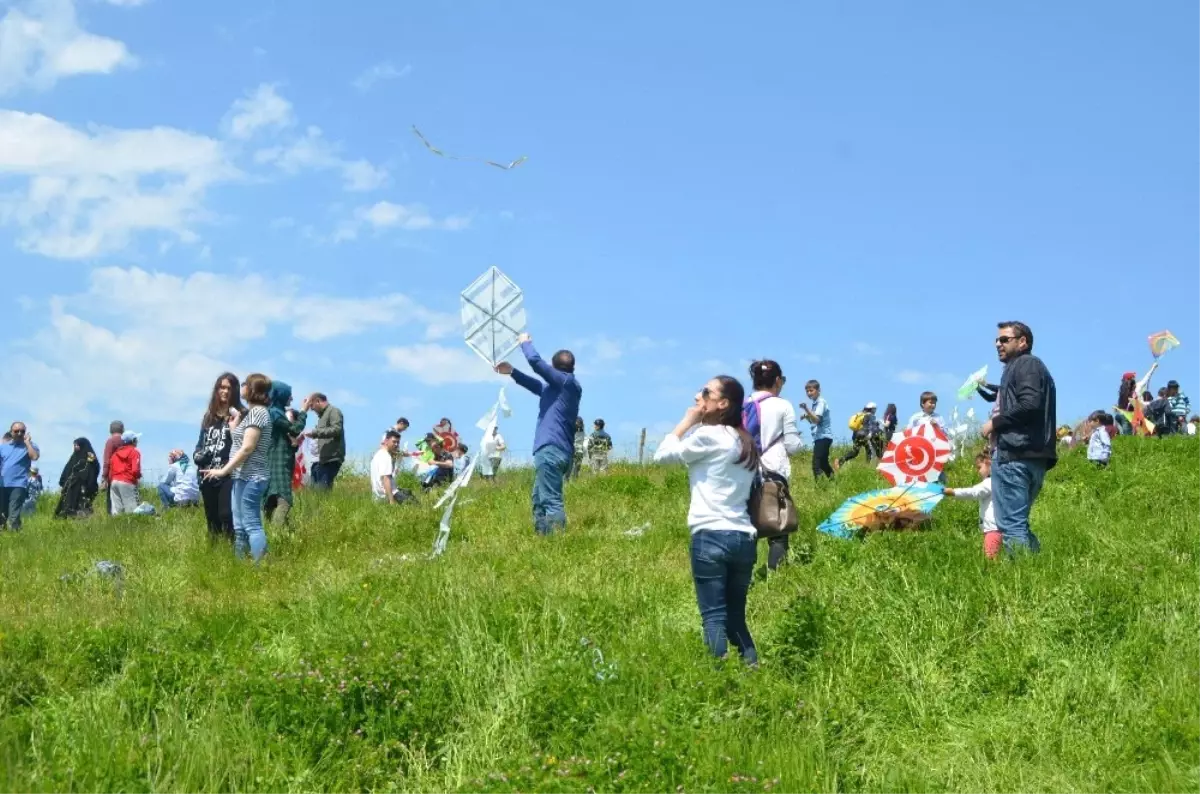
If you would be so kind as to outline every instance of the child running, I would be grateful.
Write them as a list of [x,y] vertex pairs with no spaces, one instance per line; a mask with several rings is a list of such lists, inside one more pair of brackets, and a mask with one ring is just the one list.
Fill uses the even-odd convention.
[[975,460],[976,469],[981,479],[979,483],[969,488],[945,488],[944,493],[955,498],[975,501],[979,502],[979,523],[983,536],[983,548],[986,558],[993,559],[997,557],[1003,545],[1003,536],[996,523],[993,505],[991,473],[991,457],[986,450],[976,455]]
[[1116,432],[1114,416],[1098,409],[1088,417],[1088,421],[1090,436],[1088,442],[1087,459],[1099,468],[1104,468],[1108,466],[1111,456],[1112,444],[1112,437]]

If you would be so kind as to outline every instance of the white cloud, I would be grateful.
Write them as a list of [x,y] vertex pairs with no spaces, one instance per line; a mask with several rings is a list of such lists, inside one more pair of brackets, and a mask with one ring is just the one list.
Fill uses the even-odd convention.
[[295,120],[292,104],[286,99],[278,94],[274,84],[262,83],[253,91],[234,101],[222,125],[227,134],[234,139],[247,140],[263,130],[282,130],[294,124]]
[[[32,337],[15,342],[8,359],[12,367],[0,396],[7,413],[36,424],[39,437],[70,439],[77,426],[94,426],[120,414],[129,426],[154,421],[191,422],[199,417],[215,377],[227,368],[240,374],[268,367],[267,338],[272,328],[281,327],[303,341],[321,340],[382,327],[415,326],[428,339],[438,338],[457,326],[457,317],[428,309],[400,293],[360,300],[304,292],[296,283],[255,275],[231,276],[199,271],[187,277],[110,267],[93,270],[86,292],[50,298],[45,325]],[[356,406],[363,398],[349,391],[336,393],[343,404]],[[309,364],[301,350],[292,370]]]
[[84,259],[124,248],[136,232],[154,231],[168,233],[186,244],[197,240],[192,227],[207,216],[201,203],[209,186],[239,174],[228,160],[219,140],[169,127],[124,130],[96,126],[83,131],[43,115],[0,109],[0,178],[7,176],[25,180],[24,189],[0,195],[0,224],[18,227],[17,243],[22,249],[55,258]]
[[822,362],[821,355],[809,353],[810,354],[803,354],[799,357],[802,362],[810,364],[818,364]]
[[858,354],[866,356],[879,356],[883,354],[882,350],[866,342],[859,341],[854,343],[854,349]]
[[482,359],[461,347],[450,347],[434,344],[418,344],[386,348],[384,353],[389,369],[406,373],[422,383],[434,386],[457,383],[474,383],[494,381],[499,378]]
[[294,175],[306,170],[336,170],[341,172],[347,191],[366,191],[380,188],[388,182],[387,170],[375,166],[363,159],[351,160],[343,159],[339,153],[340,147],[325,139],[319,127],[309,126],[301,137],[286,145],[260,149],[253,155],[256,163],[274,165],[285,173]]
[[138,7],[150,1],[148,0],[103,0],[110,5],[121,7]]
[[79,26],[73,0],[30,0],[22,7],[11,7],[0,20],[0,95],[26,87],[38,90],[48,90],[61,78],[83,74],[108,74],[118,68],[136,66],[136,61],[123,42],[83,31]]
[[402,205],[387,201],[379,201],[373,205],[359,208],[354,214],[353,218],[343,222],[335,233],[334,241],[356,239],[362,227],[366,226],[376,231],[395,228],[410,231],[439,230],[448,231],[458,231],[469,227],[470,219],[464,216],[449,216],[440,220],[433,217],[423,205],[417,204]]
[[370,90],[376,83],[381,81],[402,78],[411,73],[412,67],[408,64],[398,70],[391,62],[386,61],[374,65],[363,72],[351,82],[353,86],[357,91],[364,93]]

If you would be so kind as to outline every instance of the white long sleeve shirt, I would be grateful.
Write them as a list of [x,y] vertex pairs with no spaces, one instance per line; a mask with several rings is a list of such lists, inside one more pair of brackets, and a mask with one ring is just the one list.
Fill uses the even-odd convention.
[[[764,469],[779,474],[785,478],[791,478],[790,456],[800,451],[802,443],[795,410],[789,401],[777,396],[768,396],[759,403],[760,427],[760,447],[764,450],[761,460]],[[758,391],[751,395],[750,400],[759,400],[770,393],[765,391]],[[767,448],[778,439],[777,443]]]
[[200,497],[197,467],[185,458],[169,465],[162,482],[169,487],[173,498],[177,504],[194,504],[200,502]]
[[959,499],[979,501],[979,524],[982,532],[999,531],[996,523],[993,505],[992,483],[990,476],[976,485],[968,488],[954,489],[953,497]]
[[681,440],[672,433],[667,435],[656,451],[654,458],[656,462],[666,463],[677,462],[688,466],[691,499],[687,519],[692,533],[704,530],[729,530],[755,534],[748,510],[748,502],[755,473],[736,461],[741,454],[741,443],[736,430],[723,426],[701,425],[690,432]]

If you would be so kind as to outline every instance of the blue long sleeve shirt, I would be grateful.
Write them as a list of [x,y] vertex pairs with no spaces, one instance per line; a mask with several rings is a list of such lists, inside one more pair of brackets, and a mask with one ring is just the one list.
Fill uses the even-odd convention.
[[579,411],[582,389],[574,374],[561,372],[542,359],[530,342],[522,343],[521,348],[530,366],[541,380],[514,369],[511,376],[517,384],[540,397],[538,418],[534,441],[534,453],[546,446],[552,446],[561,450],[569,457],[573,455],[575,426]]

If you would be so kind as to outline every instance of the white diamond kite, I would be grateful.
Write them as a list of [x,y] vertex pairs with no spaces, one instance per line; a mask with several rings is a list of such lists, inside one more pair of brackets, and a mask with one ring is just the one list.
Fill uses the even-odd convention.
[[523,293],[510,279],[497,268],[493,266],[461,293],[461,310],[466,344],[494,368],[519,346],[518,338],[526,330],[526,318],[523,306]]

